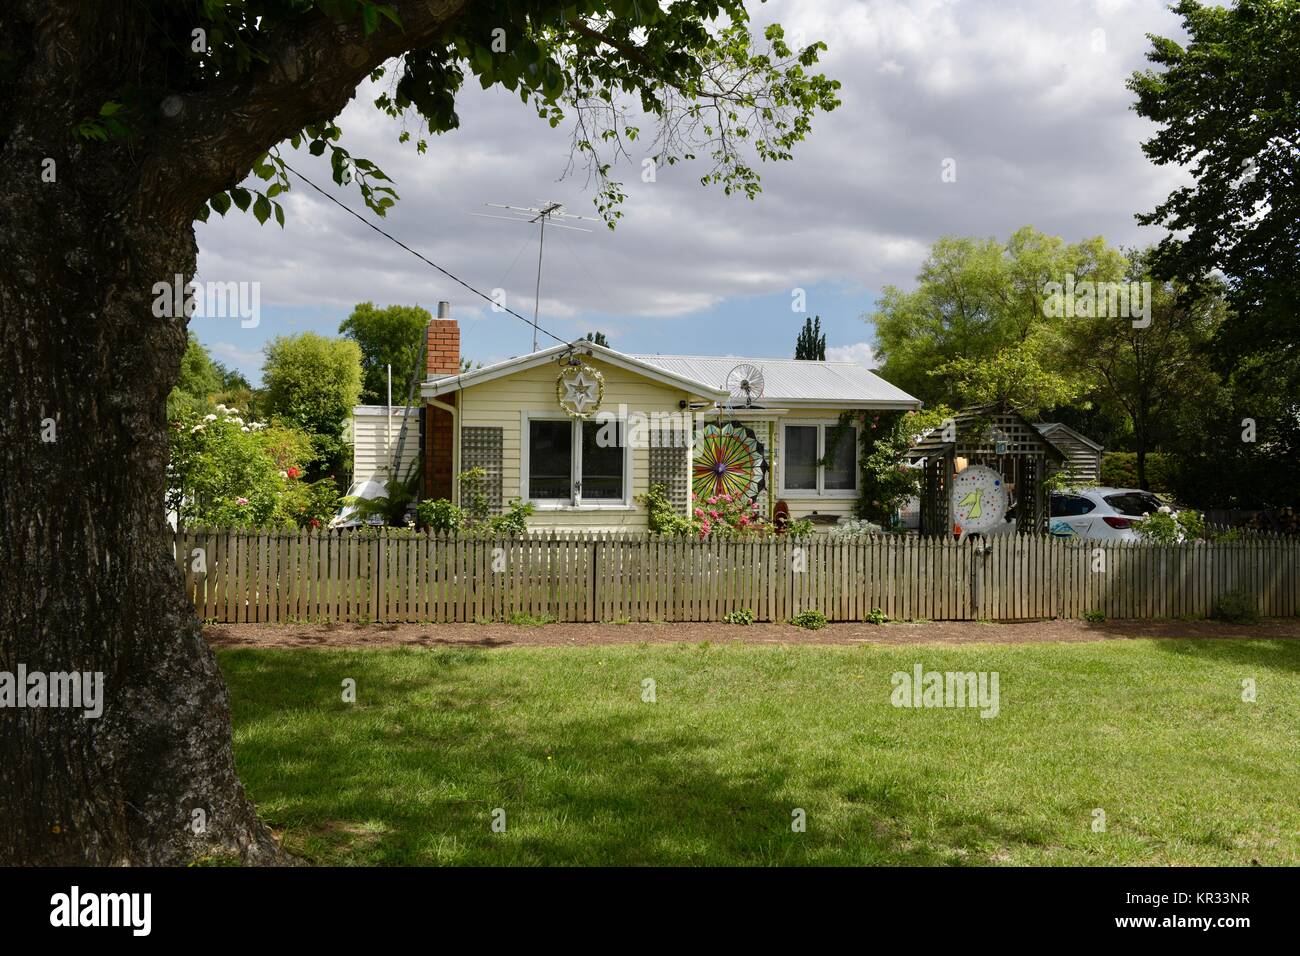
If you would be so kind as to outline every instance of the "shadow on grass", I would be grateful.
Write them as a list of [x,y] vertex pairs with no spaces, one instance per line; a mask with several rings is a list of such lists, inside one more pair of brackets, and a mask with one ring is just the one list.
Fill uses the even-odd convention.
[[[318,863],[440,864],[914,864],[985,863],[1007,846],[1042,843],[1047,837],[1032,828],[975,815],[916,784],[894,783],[890,769],[849,771],[832,758],[793,785],[785,747],[722,738],[699,719],[644,705],[631,693],[627,704],[568,697],[547,706],[548,689],[519,671],[477,672],[490,659],[483,651],[290,653],[232,650],[220,658],[232,690],[238,768],[249,791],[270,824],[283,830],[288,848]],[[357,680],[357,704],[340,701],[341,681],[350,676]],[[491,832],[493,809],[506,810],[507,833]],[[807,811],[807,832],[791,832],[794,809]]]
[[1251,638],[1250,625],[1242,625],[1241,639],[1223,639],[1169,640],[1155,642],[1154,646],[1161,651],[1218,663],[1226,663],[1300,673],[1300,642],[1293,639]]

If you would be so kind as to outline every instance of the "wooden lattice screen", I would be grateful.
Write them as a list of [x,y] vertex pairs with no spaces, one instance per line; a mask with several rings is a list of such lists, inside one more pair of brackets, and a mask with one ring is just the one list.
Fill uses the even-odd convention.
[[920,530],[921,535],[951,535],[952,522],[950,512],[948,477],[952,472],[953,466],[952,456],[946,455],[932,455],[925,463],[923,477],[923,487],[921,499]]
[[1046,531],[1047,494],[1041,486],[1044,475],[1045,458],[1041,456],[1027,455],[1016,460],[1016,509],[1015,514],[1017,530],[1020,534],[1037,534]]

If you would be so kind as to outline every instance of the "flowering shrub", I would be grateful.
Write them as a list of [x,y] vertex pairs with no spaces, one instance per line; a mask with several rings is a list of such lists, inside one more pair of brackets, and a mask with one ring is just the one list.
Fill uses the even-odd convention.
[[216,412],[201,416],[189,412],[170,423],[170,446],[168,508],[178,512],[182,522],[232,528],[279,528],[323,524],[337,507],[337,492],[330,479],[308,485],[299,479],[312,455],[311,437],[298,430],[245,419],[238,410],[217,404]]
[[333,478],[325,478],[312,482],[301,480],[304,470],[292,467],[283,472],[287,484],[282,494],[278,509],[298,526],[313,529],[327,526],[330,520],[338,513],[341,503],[340,494]]
[[1205,536],[1204,522],[1200,514],[1191,508],[1176,512],[1167,506],[1161,506],[1155,514],[1146,514],[1140,519],[1134,522],[1132,527],[1143,539],[1159,544],[1173,544],[1182,541],[1193,541]]
[[878,524],[862,519],[850,519],[834,526],[828,533],[831,538],[854,538],[872,535],[883,534],[883,528]]
[[787,524],[785,533],[792,537],[799,538],[808,537],[814,533],[815,527],[810,517],[792,520]]
[[711,537],[760,535],[767,533],[770,529],[756,501],[737,499],[726,493],[702,499],[692,492],[693,533],[704,539]]

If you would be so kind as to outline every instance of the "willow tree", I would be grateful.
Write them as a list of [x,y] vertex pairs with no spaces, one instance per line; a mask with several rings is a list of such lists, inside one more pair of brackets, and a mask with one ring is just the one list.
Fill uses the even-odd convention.
[[695,159],[703,182],[752,197],[759,191],[758,162],[789,159],[817,112],[835,107],[837,84],[812,71],[824,44],[791,50],[778,27],[755,38],[741,0],[495,0],[391,0],[8,0],[0,9],[0,340],[0,672],[103,672],[106,684],[103,717],[50,707],[0,709],[0,863],[176,863],[214,852],[267,862],[280,856],[234,773],[227,692],[183,593],[162,511],[167,450],[165,403],[186,345],[186,301],[156,297],[155,284],[193,277],[197,257],[193,222],[238,208],[262,221],[284,220],[279,198],[292,185],[283,161],[295,149],[328,158],[336,182],[352,185],[372,212],[380,215],[398,199],[392,182],[375,164],[350,152],[336,118],[368,78],[378,82],[375,108],[394,118],[394,134],[423,152],[428,135],[457,127],[457,95],[466,81],[509,88],[546,123],[572,125],[573,159],[593,173],[596,206],[611,225],[620,217],[619,160],[633,147],[660,165]]

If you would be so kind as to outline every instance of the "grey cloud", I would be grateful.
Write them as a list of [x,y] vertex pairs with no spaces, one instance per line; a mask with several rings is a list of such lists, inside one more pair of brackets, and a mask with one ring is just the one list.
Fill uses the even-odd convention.
[[[569,233],[549,244],[542,308],[558,331],[583,331],[579,316],[592,311],[622,316],[627,323],[692,314],[731,296],[769,294],[819,282],[852,282],[867,288],[909,283],[931,242],[943,234],[1005,235],[1027,222],[1073,240],[1097,234],[1126,245],[1157,238],[1136,226],[1132,214],[1151,208],[1178,178],[1149,166],[1138,147],[1150,129],[1130,111],[1124,79],[1143,64],[1147,32],[1175,33],[1178,23],[1161,0],[1090,2],[808,2],[755,4],[755,17],[774,17],[832,45],[824,68],[843,82],[843,108],[816,120],[811,138],[797,149],[794,163],[765,167],[764,194],[753,203],[699,187],[697,167],[660,170],[657,183],[641,183],[638,164],[626,167],[627,217],[616,232]],[[489,201],[527,205],[545,197],[569,202],[576,213],[594,215],[582,174],[557,182],[568,158],[569,131],[550,129],[506,91],[480,91],[472,83],[461,98],[462,129],[431,140],[427,156],[396,144],[397,127],[374,111],[364,89],[342,117],[346,145],[392,174],[402,199],[383,227],[485,291],[503,283],[513,307],[531,316],[535,246],[518,225],[473,217]],[[262,280],[263,305],[326,306],[344,311],[359,299],[431,303],[452,288],[445,280],[295,182],[285,231],[236,214],[199,228],[203,277]],[[289,160],[323,185],[328,179],[325,164],[302,153]],[[940,182],[940,162],[947,156],[957,160],[957,183]],[[1105,52],[1090,49],[1094,29],[1105,29]],[[359,209],[356,195],[340,190],[339,197]]]

